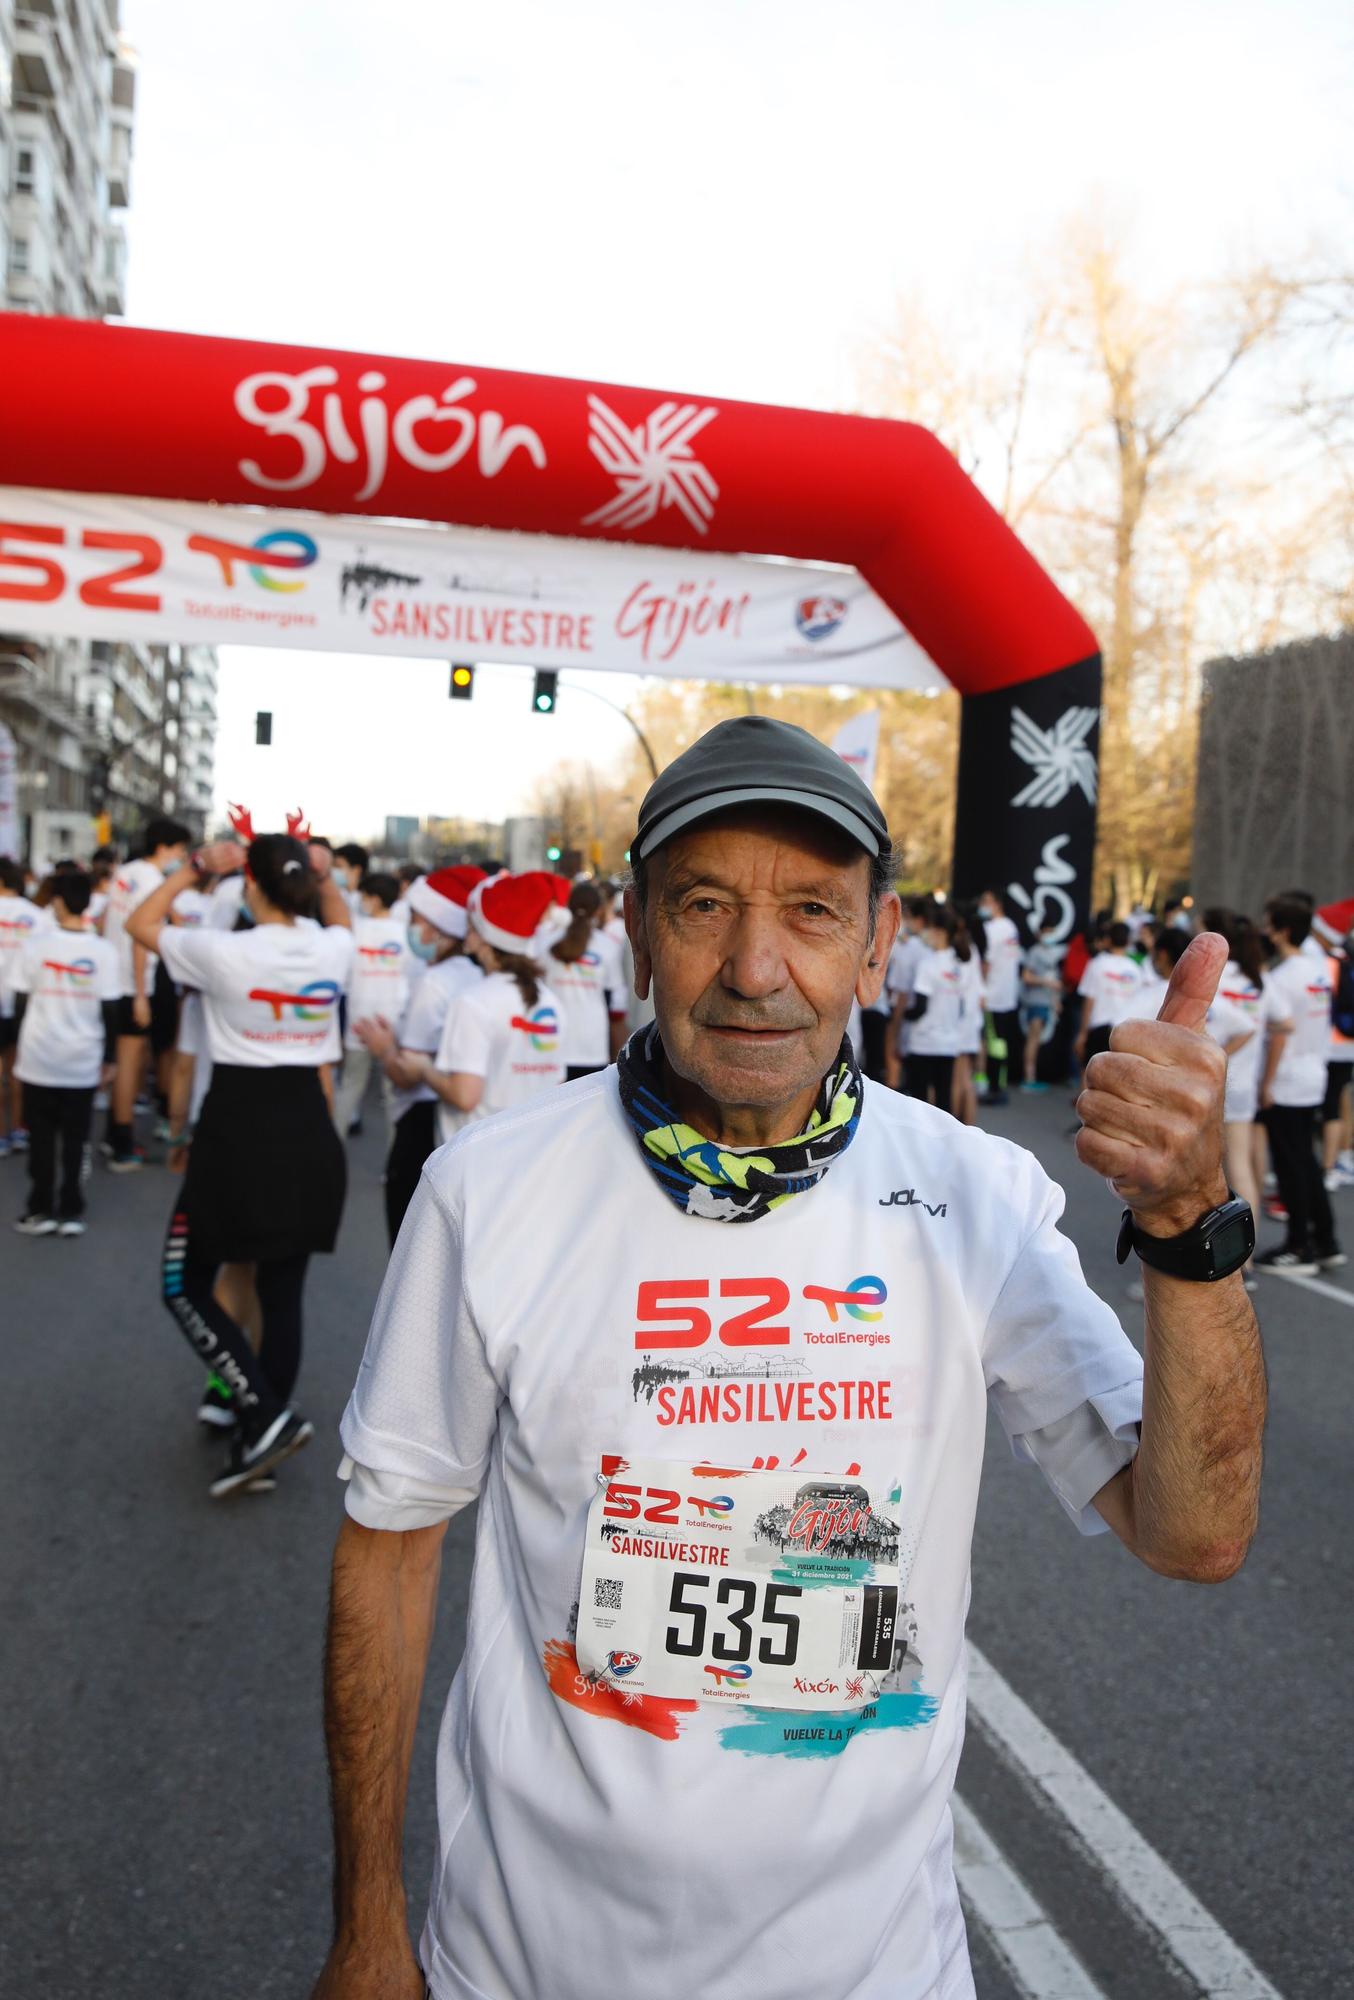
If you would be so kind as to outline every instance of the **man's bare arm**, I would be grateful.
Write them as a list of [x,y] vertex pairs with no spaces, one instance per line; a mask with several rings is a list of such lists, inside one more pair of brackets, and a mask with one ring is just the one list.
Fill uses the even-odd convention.
[[347,1517],[339,1535],[334,1557],[326,1656],[325,1715],[335,1847],[334,1893],[335,1935],[331,1953],[314,1991],[313,2000],[422,2000],[424,1983],[409,1941],[402,1873],[402,1833],[412,1748],[434,1620],[445,1524],[402,1532],[373,1532]]
[[[1266,1410],[1266,1379],[1258,1326],[1239,1274],[1213,1284],[1184,1283],[1142,1265],[1146,1313],[1143,1421],[1138,1454],[1094,1499],[1098,1511],[1123,1542],[1146,1565],[1161,1574],[1201,1582],[1225,1581],[1240,1567],[1257,1525],[1261,1466],[1260,1438]],[[1227,1199],[1225,1183],[1218,1191],[1219,1201]]]

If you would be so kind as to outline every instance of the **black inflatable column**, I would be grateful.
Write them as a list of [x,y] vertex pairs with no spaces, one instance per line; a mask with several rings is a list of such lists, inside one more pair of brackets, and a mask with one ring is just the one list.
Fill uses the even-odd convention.
[[959,899],[976,897],[985,887],[1000,888],[1032,929],[1052,918],[1057,942],[1084,928],[1090,912],[1096,827],[1101,659],[1096,655],[1038,679],[965,699],[962,708],[952,892]]

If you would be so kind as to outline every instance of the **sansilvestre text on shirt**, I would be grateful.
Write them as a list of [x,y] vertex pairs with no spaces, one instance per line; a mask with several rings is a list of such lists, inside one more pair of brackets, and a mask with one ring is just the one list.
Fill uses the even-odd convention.
[[[1085,1285],[1074,1250],[1057,1228],[1063,1197],[1026,1153],[871,1085],[857,1139],[817,1187],[752,1225],[734,1229],[681,1214],[640,1161],[609,1074],[566,1086],[475,1127],[433,1157],[399,1239],[343,1426],[350,1513],[372,1529],[423,1525],[480,1496],[466,1655],[453,1685],[438,1755],[440,1850],[423,1949],[433,1993],[592,1998],[601,1934],[613,1985],[646,1994],[659,1961],[666,1992],[755,1992],[765,2000],[946,2000],[972,1993],[951,1863],[948,1801],[961,1741],[969,1555],[989,1394],[1018,1453],[1036,1462],[1073,1520],[1096,1529],[1091,1497],[1134,1453],[1142,1363],[1111,1312]],[[672,1464],[672,1486],[703,1491],[701,1467],[788,1467],[817,1495],[864,1485],[896,1505],[901,1597],[892,1667],[874,1696],[848,1714],[758,1707],[755,1655],[741,1681],[713,1658],[710,1701],[627,1693],[624,1655],[601,1677],[580,1672],[574,1644],[586,1522],[603,1454]],[[673,1562],[658,1514],[631,1553]]]

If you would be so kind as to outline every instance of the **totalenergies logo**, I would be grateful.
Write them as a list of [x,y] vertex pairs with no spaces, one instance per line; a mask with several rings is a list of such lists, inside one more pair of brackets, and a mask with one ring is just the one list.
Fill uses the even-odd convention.
[[309,1022],[332,1019],[330,1011],[338,1000],[340,989],[334,981],[323,980],[310,983],[295,993],[277,990],[257,988],[250,991],[247,998],[265,1003],[271,1008],[273,1021],[282,1021],[285,1009],[291,1008],[293,1019]]
[[722,1515],[732,1512],[735,1504],[732,1496],[725,1494],[718,1494],[710,1497],[687,1495],[687,1504],[699,1512],[703,1519],[711,1514]]
[[558,1032],[558,1019],[553,1007],[542,1005],[537,1007],[527,1016],[513,1016],[510,1023],[511,1027],[524,1032],[530,1036],[533,1049],[538,1052],[553,1052],[557,1044]]
[[192,551],[209,555],[219,563],[224,586],[234,588],[236,563],[243,563],[255,584],[270,591],[291,594],[304,589],[303,579],[285,580],[285,575],[310,567],[319,557],[318,545],[307,533],[291,530],[272,530],[261,535],[251,544],[238,544],[215,536],[191,535],[186,545]]
[[66,962],[43,960],[43,970],[57,975],[56,984],[61,987],[64,977],[70,989],[85,991],[94,977],[96,968],[93,962],[87,959]]
[[728,1683],[744,1683],[752,1678],[752,1668],[744,1663],[723,1666],[706,1663],[703,1671],[714,1680],[717,1686],[723,1686]]
[[398,959],[402,949],[398,941],[391,940],[378,945],[358,946],[357,950],[360,957],[367,960]]
[[839,1306],[844,1308],[848,1316],[856,1321],[877,1322],[882,1316],[882,1308],[888,1295],[884,1281],[877,1276],[865,1275],[853,1279],[845,1290],[811,1285],[804,1286],[804,1296],[825,1305],[832,1324],[837,1324]]

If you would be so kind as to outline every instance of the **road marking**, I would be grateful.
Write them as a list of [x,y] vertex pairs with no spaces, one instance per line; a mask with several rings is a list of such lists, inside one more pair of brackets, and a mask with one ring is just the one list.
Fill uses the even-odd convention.
[[1101,1989],[1095,1984],[963,1800],[955,1794],[950,1801],[954,1825],[954,1863],[957,1882],[976,1922],[993,1946],[1022,1995],[1029,2000],[1105,2000]]
[[1345,1289],[1321,1279],[1302,1274],[1267,1267],[1266,1275],[1278,1277],[1289,1283],[1300,1286],[1354,1308],[1354,1291]]
[[1087,1772],[1061,1744],[976,1647],[969,1645],[969,1712],[1004,1759],[1039,1790],[1068,1823],[1116,1897],[1136,1919],[1161,1937],[1168,1952],[1197,1984],[1205,2000],[1282,2000],[1279,1993]]

